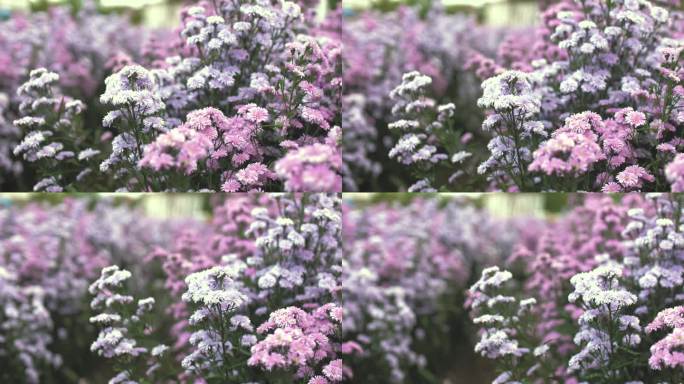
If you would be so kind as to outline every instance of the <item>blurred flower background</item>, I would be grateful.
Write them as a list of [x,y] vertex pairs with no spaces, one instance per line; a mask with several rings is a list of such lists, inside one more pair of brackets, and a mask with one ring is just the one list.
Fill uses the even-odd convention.
[[[139,23],[149,27],[175,27],[180,25],[179,15],[183,6],[191,2],[184,0],[96,0],[99,8],[106,12],[124,12],[129,13],[134,20]],[[66,4],[70,4],[77,8],[82,4],[82,0],[0,0],[0,18],[8,16],[11,11],[16,10],[28,10],[37,11],[44,10],[52,6],[58,6]],[[324,17],[328,10],[334,8],[334,4],[329,4],[329,0],[324,0],[317,4],[317,12],[320,17]]]

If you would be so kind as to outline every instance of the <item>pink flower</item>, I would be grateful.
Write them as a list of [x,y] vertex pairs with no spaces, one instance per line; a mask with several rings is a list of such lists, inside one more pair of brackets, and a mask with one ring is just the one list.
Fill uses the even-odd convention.
[[210,139],[199,132],[184,125],[180,126],[158,136],[156,140],[145,147],[142,159],[137,163],[141,167],[148,167],[157,171],[175,168],[182,170],[189,175],[197,169],[197,164],[199,161],[207,158],[214,147]]
[[[336,140],[329,140],[326,144],[317,143],[301,147],[289,152],[275,164],[275,172],[285,183],[285,189],[289,191],[330,192],[342,190],[342,179],[340,172],[342,165],[342,160]],[[330,130],[331,134],[338,132],[337,128]]]
[[679,368],[684,367],[684,352],[681,351],[684,347],[684,307],[679,306],[671,308],[665,309],[658,314],[652,323],[650,323],[645,329],[649,334],[667,327],[674,330],[662,339],[652,345],[650,349],[651,355],[649,359],[649,364],[653,370],[660,370],[664,368]]
[[672,153],[676,153],[676,149],[672,144],[668,143],[661,143],[663,144],[659,144],[656,148],[659,152]]
[[[257,328],[257,332],[262,334],[268,333],[265,337],[251,348],[251,355],[247,363],[251,366],[262,366],[268,370],[276,368],[288,369],[293,368],[298,372],[297,376],[317,378],[315,382],[327,382],[324,377],[314,375],[311,366],[324,360],[334,358],[336,354],[329,336],[340,330],[340,325],[331,321],[328,313],[336,304],[326,304],[316,309],[310,313],[300,308],[294,307],[289,307],[277,310],[271,313],[268,320]],[[341,359],[334,359],[323,368],[323,374],[332,382],[342,381],[343,368]]]
[[228,180],[222,185],[222,191],[231,193],[232,192],[237,192],[240,190],[241,184],[236,180],[232,178]]
[[302,81],[299,86],[306,94],[309,99],[314,100],[320,99],[322,97],[323,93],[321,89],[312,84],[307,81]]
[[628,166],[628,167],[617,175],[616,179],[622,186],[628,189],[632,189],[641,188],[644,181],[651,182],[655,181],[654,176],[649,173],[644,168],[637,165]]
[[218,109],[211,107],[200,109],[188,113],[185,125],[203,134],[212,140],[216,139],[218,136],[218,132],[226,131],[229,127],[229,122],[227,117]]
[[239,108],[238,113],[242,114],[244,118],[253,123],[258,124],[268,121],[269,117],[269,112],[265,109],[257,106],[253,103],[250,103]]
[[263,183],[270,179],[274,178],[273,174],[264,164],[260,163],[251,163],[241,170],[237,172],[235,177],[243,186],[248,187],[259,187],[263,185]]
[[324,114],[321,110],[309,107],[303,106],[305,107],[301,107],[300,116],[306,121],[310,123],[315,124],[319,126],[323,129],[326,130],[330,129],[330,125],[326,118]]
[[655,319],[649,324],[645,328],[646,332],[651,333],[662,329],[667,327],[672,328],[684,328],[684,306],[675,306],[677,307],[668,308],[661,311],[657,314]]
[[636,128],[645,124],[646,122],[646,118],[645,114],[641,112],[635,111],[631,108],[625,108],[615,113],[615,120],[620,123],[625,123],[630,125],[631,127]]
[[641,112],[632,111],[634,112],[629,112],[626,117],[627,122],[632,126],[636,128],[637,127],[644,125],[646,121],[646,119],[645,115]]
[[308,381],[308,384],[329,384],[329,381],[325,378],[319,375],[317,375],[313,377]]
[[340,348],[341,353],[345,354],[362,353],[363,353],[363,348],[357,343],[353,341],[349,341],[342,344]]
[[[539,171],[547,174],[568,175],[587,172],[593,165],[600,161],[605,160],[605,156],[602,151],[600,146],[588,135],[574,132],[560,131],[555,132],[552,138],[545,142],[534,152],[533,156],[534,160],[529,166],[529,171]],[[575,128],[579,131],[580,124]]]
[[616,193],[623,192],[623,189],[618,183],[614,182],[608,182],[602,187],[601,191],[605,193]]
[[583,134],[589,134],[601,132],[603,131],[605,124],[601,116],[593,112],[581,112],[583,113],[576,114],[566,118],[564,126],[559,131],[571,132]]
[[335,359],[322,369],[325,376],[333,382],[337,382],[342,381],[343,377],[342,360],[340,359]]
[[684,154],[681,153],[676,155],[674,159],[670,163],[666,165],[665,170],[665,175],[668,181],[671,185],[671,192],[684,192]]

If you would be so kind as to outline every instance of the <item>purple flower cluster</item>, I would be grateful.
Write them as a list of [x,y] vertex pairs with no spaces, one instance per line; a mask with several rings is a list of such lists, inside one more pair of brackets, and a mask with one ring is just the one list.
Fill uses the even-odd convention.
[[[536,60],[527,75],[529,88],[521,91],[524,96],[538,99],[538,106],[516,121],[497,118],[498,114],[509,111],[517,116],[516,107],[481,103],[483,107],[494,112],[483,126],[489,129],[491,116],[501,125],[494,140],[505,141],[508,151],[498,148],[496,153],[514,153],[512,160],[485,169],[497,186],[514,185],[523,190],[602,190],[608,192],[643,190],[662,190],[667,188],[664,167],[676,154],[679,143],[672,135],[679,123],[676,111],[679,100],[679,64],[680,50],[675,42],[676,34],[672,27],[679,23],[680,15],[647,1],[603,2],[565,2],[547,11],[553,14],[553,23],[546,19],[545,28],[550,34],[541,37],[560,52],[552,59],[547,55]],[[535,136],[520,137],[519,133],[532,124],[542,127]],[[488,95],[485,81],[483,99],[494,101]],[[578,123],[586,125],[578,131]],[[532,159],[525,156],[532,152]]]
[[[221,190],[229,192],[271,189],[309,190],[299,179],[333,179],[319,187],[321,191],[341,191],[340,161],[336,161],[337,140],[329,140],[330,132],[340,121],[341,68],[340,64],[341,44],[329,36],[296,35],[295,31],[305,31],[310,21],[305,18],[297,4],[288,2],[278,5],[268,5],[257,2],[241,4],[221,1],[213,4],[190,7],[183,12],[181,36],[184,49],[166,59],[167,66],[149,72],[141,68],[135,69],[145,81],[143,93],[128,100],[126,87],[113,88],[112,98],[102,102],[121,100],[133,115],[116,108],[104,121],[105,125],[121,116],[128,128],[113,145],[111,161],[101,166],[104,172],[123,155],[130,157],[127,173],[117,172],[125,189],[162,190]],[[287,164],[273,171],[266,165],[282,159]],[[126,67],[114,77],[127,77],[133,67]],[[315,167],[298,166],[302,162],[321,163]],[[326,157],[317,146],[330,146]]]
[[301,380],[307,383],[337,383],[352,375],[341,355],[355,352],[340,340],[343,315],[341,304],[341,217],[339,196],[322,194],[306,194],[294,196],[244,195],[231,196],[215,210],[215,218],[209,226],[198,232],[187,232],[172,249],[155,251],[152,260],[161,259],[173,305],[166,312],[178,321],[173,328],[178,367],[182,368],[187,376],[229,382],[246,378],[253,380]]
[[79,364],[91,352],[99,370],[109,360],[114,368],[111,383],[176,380],[185,383],[201,381],[242,382],[294,382],[329,384],[343,382],[352,376],[346,356],[360,352],[357,343],[343,343],[341,216],[339,195],[320,194],[278,195],[235,195],[216,197],[212,220],[162,221],[141,218],[141,212],[103,202],[95,204],[85,200],[68,200],[56,206],[30,205],[0,210],[0,323],[0,356],[4,356],[0,380],[37,383],[60,379],[63,371],[86,378],[93,374]]

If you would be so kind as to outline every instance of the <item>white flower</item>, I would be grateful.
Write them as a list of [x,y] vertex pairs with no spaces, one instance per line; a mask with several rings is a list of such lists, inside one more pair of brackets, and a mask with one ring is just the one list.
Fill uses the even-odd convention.
[[566,78],[560,85],[560,91],[563,93],[570,93],[574,92],[578,89],[579,85],[577,81],[572,78]]
[[664,23],[668,21],[669,17],[669,11],[661,7],[655,6],[651,8],[651,15],[657,22]]
[[151,355],[154,356],[160,356],[166,351],[170,348],[169,347],[163,344],[162,344],[155,346],[151,351]]
[[251,346],[256,344],[258,340],[256,336],[251,334],[247,334],[249,335],[244,335],[241,337],[240,344],[245,347],[251,347]]
[[293,18],[298,18],[301,14],[301,9],[299,5],[293,2],[289,1],[284,1],[282,4],[282,8],[284,13],[289,16]]
[[473,155],[472,154],[466,151],[459,151],[452,156],[451,161],[453,163],[459,163],[463,161],[469,157]]
[[504,317],[499,315],[492,315],[486,314],[481,316],[480,316],[473,319],[473,323],[476,324],[484,324],[489,325],[497,323],[503,323],[504,319]]
[[272,288],[276,284],[277,280],[276,277],[269,273],[267,273],[259,278],[258,283],[259,288],[264,289]]
[[543,356],[549,350],[549,346],[546,344],[542,344],[534,349],[533,353],[535,357]]
[[78,160],[83,160],[88,159],[99,154],[100,152],[101,151],[90,148],[88,148],[84,150],[80,152],[79,151],[78,157],[77,155]]
[[102,313],[92,317],[90,317],[89,322],[91,323],[107,325],[112,323],[121,321],[121,316],[117,314]]

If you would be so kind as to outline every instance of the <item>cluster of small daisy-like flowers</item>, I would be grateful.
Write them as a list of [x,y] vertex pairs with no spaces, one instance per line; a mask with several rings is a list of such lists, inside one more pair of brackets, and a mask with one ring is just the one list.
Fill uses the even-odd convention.
[[492,155],[478,167],[478,173],[488,173],[491,182],[500,187],[513,184],[522,189],[533,181],[528,174],[528,167],[531,161],[531,151],[528,145],[523,144],[548,136],[547,127],[535,118],[541,108],[541,96],[533,87],[535,79],[532,75],[518,71],[508,71],[488,79],[482,83],[483,95],[478,101],[478,107],[492,111],[483,123],[483,130],[496,133],[487,146]]
[[623,271],[621,266],[608,263],[595,268],[591,271],[578,274],[572,277],[570,281],[574,288],[568,299],[570,303],[575,303],[581,306],[583,311],[578,320],[580,327],[574,338],[575,343],[583,348],[569,359],[569,372],[581,371],[581,375],[589,377],[593,374],[602,374],[608,372],[610,378],[617,380],[630,377],[620,367],[625,356],[620,356],[622,349],[636,348],[641,342],[641,326],[638,317],[631,315],[627,308],[637,303],[637,296],[624,289],[620,281]]
[[[585,112],[567,117],[564,126],[553,132],[552,137],[541,145],[533,154],[534,159],[528,168],[532,171],[540,172],[546,176],[555,176],[554,180],[561,186],[571,189],[583,188],[590,189],[600,186],[604,192],[618,192],[638,190],[655,181],[655,177],[640,165],[628,165],[620,172],[621,167],[634,161],[637,156],[629,142],[639,127],[643,126],[645,118],[643,113],[634,111],[629,107],[616,112],[614,119],[604,121],[597,113]],[[586,177],[594,170],[603,170],[595,181]]]
[[341,332],[342,309],[334,304],[326,304],[309,313],[297,307],[288,307],[271,312],[268,320],[258,327],[256,332],[267,335],[252,347],[250,357],[247,363],[252,366],[260,366],[268,370],[293,368],[297,370],[295,377],[302,378],[309,378],[307,384],[325,384],[342,382],[346,375],[342,360],[334,357],[338,356],[330,337]]
[[209,378],[217,378],[231,371],[227,367],[231,365],[230,359],[241,347],[251,347],[250,339],[256,339],[253,335],[246,333],[241,336],[239,331],[246,332],[252,332],[253,328],[248,318],[235,314],[248,300],[247,296],[240,291],[239,283],[234,280],[241,271],[234,266],[230,267],[219,266],[191,274],[186,278],[187,290],[183,295],[181,299],[196,308],[189,319],[189,325],[200,329],[191,335],[189,340],[195,350],[183,359],[182,366],[187,370],[195,372]]
[[[443,163],[460,163],[472,155],[463,149],[463,144],[468,141],[468,136],[461,136],[461,132],[455,131],[453,120],[455,109],[454,104],[436,105],[436,101],[426,95],[433,80],[429,77],[415,71],[403,75],[402,83],[391,92],[390,97],[396,102],[392,108],[392,113],[396,120],[388,125],[389,130],[399,132],[397,142],[389,152],[389,157],[407,166],[411,166],[419,180],[407,189],[411,192],[424,192],[435,191],[442,184],[451,184],[463,172],[453,172],[447,176],[447,180],[437,180],[438,173],[436,168]],[[439,147],[432,143],[440,143]]]
[[[193,352],[183,359],[182,366],[188,372],[210,380],[220,379],[227,383],[247,377],[253,380],[267,379],[298,380],[319,384],[339,382],[351,375],[351,371],[343,364],[341,354],[352,352],[342,348],[341,337],[342,309],[339,305],[341,285],[340,203],[339,196],[320,194],[270,197],[260,207],[252,206],[251,212],[245,211],[250,205],[240,205],[240,209],[231,210],[230,216],[243,223],[237,228],[221,219],[216,221],[214,240],[216,247],[235,253],[212,257],[216,266],[193,273],[186,278],[188,288],[182,298],[192,309],[188,324],[193,331],[189,339]],[[236,368],[234,359],[245,359],[247,363]],[[246,234],[247,239],[240,241],[235,237]]]
[[543,356],[549,348],[546,344],[534,345],[535,336],[526,326],[534,321],[534,309],[537,303],[535,298],[520,299],[510,295],[506,291],[506,285],[510,283],[513,276],[511,272],[493,266],[483,270],[480,278],[468,291],[470,308],[474,324],[479,327],[480,338],[474,348],[475,352],[490,359],[497,359],[502,362],[499,368],[500,372],[494,383],[506,383],[523,382],[531,376],[542,375],[544,370],[542,366]]
[[278,160],[275,166],[275,171],[279,178],[283,180],[286,190],[296,192],[312,192],[341,191],[343,180],[341,176],[343,158],[340,152],[340,147],[342,136],[342,130],[338,125],[330,129],[328,136],[324,142],[295,147],[282,158]]
[[144,377],[152,379],[155,371],[159,366],[158,362],[147,362],[161,359],[168,346],[160,344],[150,348],[142,345],[143,339],[152,332],[150,314],[155,306],[155,299],[151,297],[135,301],[134,297],[128,294],[126,284],[131,275],[129,271],[121,269],[116,265],[102,268],[100,277],[90,285],[88,291],[94,296],[91,302],[91,308],[99,313],[90,318],[90,323],[94,324],[101,328],[98,336],[91,346],[91,351],[105,358],[116,359],[126,363],[124,370],[111,379],[109,383],[127,383],[134,382]]
[[[353,191],[376,186],[368,181],[380,174],[393,179],[389,182],[402,190],[428,176],[439,179],[432,182],[435,188],[447,185],[449,177],[458,171],[448,171],[448,161],[429,167],[433,170],[420,172],[416,164],[405,167],[398,157],[389,158],[387,154],[399,145],[398,141],[411,131],[416,134],[425,133],[425,128],[436,120],[436,105],[419,121],[424,125],[410,129],[388,129],[389,125],[402,118],[390,112],[397,100],[387,97],[401,82],[404,75],[416,71],[433,80],[425,88],[426,94],[438,101],[445,95],[458,94],[459,99],[454,101],[459,107],[458,116],[449,118],[441,131],[451,132],[445,140],[432,142],[442,154],[451,151],[449,160],[468,143],[477,146],[469,135],[464,137],[464,143],[458,142],[468,130],[461,125],[464,120],[474,128],[478,125],[474,103],[478,96],[477,84],[463,67],[474,52],[492,56],[504,34],[502,29],[477,24],[474,17],[450,12],[440,3],[430,3],[427,7],[403,5],[392,11],[364,10],[351,17],[344,17],[342,28],[342,40],[347,47],[355,47],[344,51],[344,69],[345,100],[361,103],[343,108],[345,137],[343,155],[348,158],[348,177],[345,173],[345,188]],[[419,111],[415,111],[416,118],[423,115]],[[458,164],[452,168],[461,169],[462,165]],[[433,174],[442,169],[439,177]],[[412,172],[402,172],[406,167]]]
[[87,316],[88,284],[97,277],[101,268],[109,263],[132,263],[142,250],[167,238],[169,229],[151,220],[140,217],[140,213],[124,206],[116,207],[105,202],[94,205],[90,202],[65,199],[62,203],[54,205],[32,203],[24,206],[4,207],[0,210],[0,278],[0,298],[4,312],[0,316],[3,330],[0,341],[3,364],[0,381],[36,383],[55,380],[53,371],[72,368],[75,359],[82,359],[82,355],[65,352],[75,349],[87,354],[94,335]]
[[[530,380],[554,376],[566,382],[614,383],[619,382],[645,383],[654,380],[669,382],[681,381],[681,306],[684,299],[681,289],[684,284],[684,270],[682,255],[683,240],[681,219],[682,203],[680,195],[625,195],[619,206],[608,199],[591,199],[557,224],[536,241],[523,241],[509,261],[511,268],[523,268],[521,276],[525,279],[523,292],[539,293],[531,321],[533,332],[514,334],[526,342],[540,340],[545,349],[544,356],[537,361],[541,366],[528,372]],[[506,321],[506,317],[488,313],[473,321],[478,324],[488,321],[497,324]],[[497,270],[490,270],[490,278],[497,282],[511,276]],[[499,369],[505,372],[509,371],[508,360],[497,362]],[[485,302],[473,296],[473,306]],[[521,380],[513,374],[499,382],[507,382],[511,377]]]
[[649,365],[655,370],[670,370],[674,371],[684,367],[684,353],[681,351],[684,346],[684,307],[680,305],[675,307],[665,309],[658,313],[656,317],[645,329],[647,333],[656,333],[662,331],[669,331],[671,332],[650,347],[651,355],[649,359]]
[[79,117],[84,110],[85,105],[80,100],[72,100],[60,94],[58,82],[60,76],[43,68],[32,70],[29,79],[17,89],[20,101],[19,110],[22,117],[14,121],[14,125],[23,131],[23,140],[14,148],[13,153],[31,163],[40,163],[39,169],[43,176],[33,187],[34,191],[61,192],[65,187],[79,183],[91,170],[88,165],[92,157],[98,155],[100,151],[90,148],[82,148]]
[[111,172],[116,178],[123,178],[125,183],[129,183],[131,178],[135,178],[135,182],[142,190],[149,190],[152,185],[146,174],[137,171],[137,164],[143,157],[143,151],[146,145],[150,143],[157,134],[164,131],[166,123],[160,116],[166,106],[157,94],[152,74],[146,69],[137,65],[125,67],[105,80],[106,88],[104,93],[100,98],[101,103],[113,109],[104,118],[102,123],[105,128],[117,128],[119,134],[112,139],[110,156],[100,164],[100,172]]
[[[182,15],[183,27],[181,34],[185,50],[178,56],[167,58],[168,67],[154,71],[158,84],[158,93],[166,104],[166,122],[171,127],[176,127],[184,118],[187,122],[158,137],[147,152],[140,164],[156,171],[163,180],[162,189],[204,189],[230,192],[269,189],[311,190],[309,184],[319,183],[317,191],[341,191],[340,162],[338,158],[338,140],[329,139],[331,128],[341,123],[340,100],[341,84],[339,63],[341,51],[339,42],[327,36],[314,36],[294,33],[306,29],[305,17],[297,4],[289,2],[273,5],[256,2],[237,4],[221,0],[213,7],[199,5],[186,9]],[[164,169],[176,165],[173,160],[182,161],[181,157],[189,159],[180,166],[183,176],[165,175]],[[271,169],[267,164],[282,164]]]
[[[496,184],[530,190],[600,190],[611,192],[642,190],[662,190],[677,179],[676,165],[666,168],[667,163],[674,159],[681,144],[673,134],[680,123],[677,109],[680,102],[681,87],[680,44],[671,39],[673,33],[670,27],[680,16],[647,1],[595,2],[567,1],[547,12],[554,21],[542,27],[550,33],[539,35],[561,53],[535,60],[526,73],[507,71],[483,82],[484,94],[479,106],[494,112],[483,122],[483,130],[494,130],[495,136],[490,145],[493,157],[481,165],[480,170],[488,173],[490,180],[502,180]],[[525,88],[525,93],[533,98],[528,101],[505,97],[512,84]],[[508,84],[502,84],[500,79],[508,79]],[[509,159],[496,163],[493,159]],[[529,131],[540,135],[530,137]]]
[[[81,99],[85,105],[79,109],[89,109],[86,115],[99,114],[95,93],[111,68],[110,59],[116,55],[129,58],[139,58],[140,43],[147,35],[146,31],[130,22],[127,17],[112,13],[99,14],[93,0],[85,0],[76,12],[71,6],[50,6],[49,10],[29,12],[17,11],[10,12],[0,25],[0,76],[3,80],[0,85],[0,181],[3,185],[3,190],[16,189],[18,184],[32,186],[43,179],[43,187],[64,188],[75,182],[74,178],[81,172],[91,173],[96,167],[97,160],[89,156],[95,150],[100,150],[98,134],[82,134],[92,127],[89,123],[71,125],[65,125],[68,118],[63,114],[57,118],[60,103],[66,104]],[[40,129],[54,133],[38,148],[30,148],[37,150],[53,141],[58,142],[65,147],[60,152],[75,152],[68,159],[54,160],[29,160],[26,147],[22,145],[22,139],[37,127],[18,127],[13,121],[28,118],[40,118],[50,111],[51,99],[56,99],[51,116]],[[19,106],[28,95],[17,95],[18,88],[31,77],[30,72],[42,68],[59,77],[58,83],[52,84],[53,94],[43,97],[41,111],[20,110]],[[36,124],[37,120],[25,119],[24,124]],[[85,149],[84,158],[79,159],[79,153]],[[80,180],[79,186],[93,181]],[[77,120],[86,119],[79,111],[80,116]],[[52,175],[57,183],[50,180]]]

